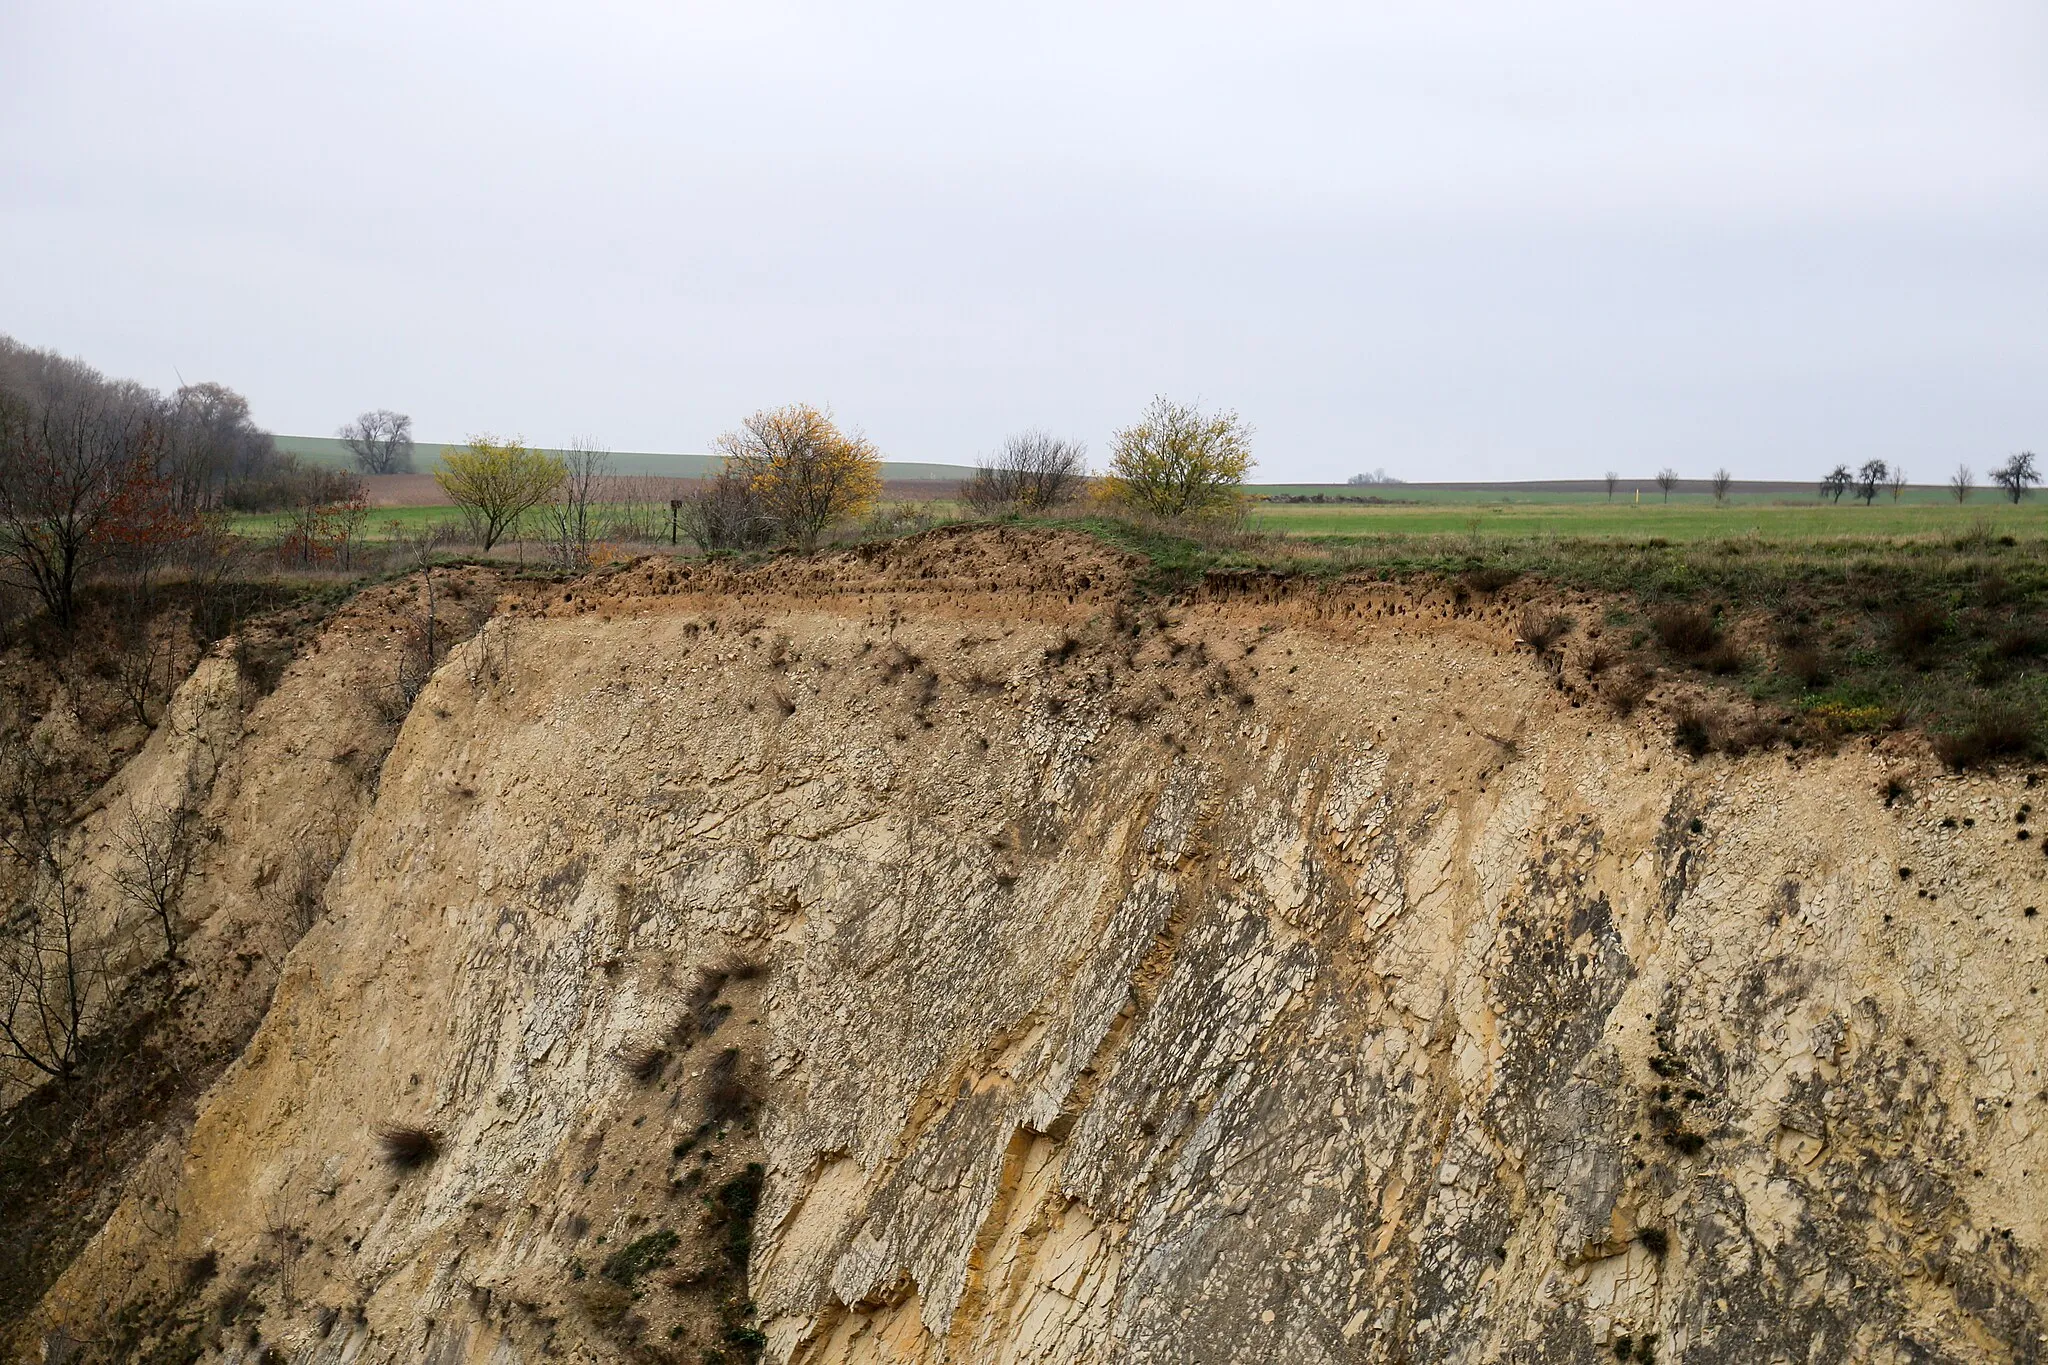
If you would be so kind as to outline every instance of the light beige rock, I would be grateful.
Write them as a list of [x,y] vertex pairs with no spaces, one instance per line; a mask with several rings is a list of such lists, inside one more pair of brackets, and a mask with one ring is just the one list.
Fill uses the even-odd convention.
[[[1686,761],[1655,726],[1576,707],[1495,616],[1427,611],[1381,587],[1210,592],[1161,624],[1117,607],[1127,569],[1086,542],[983,531],[758,574],[643,565],[540,611],[508,609],[445,665],[405,725],[250,1047],[206,1097],[156,1215],[132,1195],[43,1303],[34,1330],[82,1339],[139,1296],[180,1312],[222,1289],[179,1289],[182,1265],[207,1249],[263,1299],[259,1338],[225,1338],[207,1358],[317,1362],[701,1359],[659,1276],[624,1306],[594,1291],[596,1263],[654,1228],[702,1236],[698,1197],[673,1186],[715,1046],[743,1046],[766,1097],[760,1130],[730,1129],[717,1160],[766,1165],[749,1273],[769,1359],[806,1362],[1600,1361],[1629,1350],[1682,1361],[2035,1361],[2043,1358],[2048,1187],[2042,986],[2048,979],[2048,859],[2011,836],[2021,781],[1914,773],[1911,799],[1887,809],[1870,752]],[[698,967],[739,949],[770,958],[760,989],[653,1089],[622,1073],[620,1049],[669,1034]],[[386,1121],[438,1127],[444,1154],[413,1175],[380,1164],[372,1131]],[[279,855],[301,837],[284,811],[235,838]]]

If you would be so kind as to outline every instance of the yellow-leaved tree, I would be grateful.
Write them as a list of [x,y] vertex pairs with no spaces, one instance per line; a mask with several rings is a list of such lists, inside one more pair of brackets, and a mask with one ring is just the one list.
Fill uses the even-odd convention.
[[1153,399],[1137,424],[1114,432],[1107,493],[1130,507],[1165,518],[1222,513],[1239,506],[1239,487],[1254,462],[1250,453],[1251,429],[1232,411],[1205,416],[1195,407],[1160,396]]
[[881,491],[880,457],[874,446],[861,435],[842,432],[827,413],[804,403],[755,412],[735,431],[722,434],[714,445],[725,455],[728,472],[746,480],[769,518],[807,554],[814,552],[822,532],[835,519],[858,514],[872,504]]
[[445,452],[435,481],[474,526],[486,552],[518,523],[520,516],[551,497],[567,473],[563,461],[549,452],[526,448],[520,440],[500,441],[488,435],[477,435],[463,447]]

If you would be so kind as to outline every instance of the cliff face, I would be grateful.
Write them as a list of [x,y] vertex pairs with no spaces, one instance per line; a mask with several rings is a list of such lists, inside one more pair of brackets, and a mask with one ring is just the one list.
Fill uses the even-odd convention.
[[[1504,609],[1458,613],[1389,587],[1221,589],[1167,611],[1125,605],[1129,568],[1088,541],[981,531],[749,575],[651,564],[501,611],[441,669],[410,713],[254,1036],[23,1327],[25,1356],[375,1362],[766,1359],[799,1362],[2039,1361],[2048,1350],[2048,1080],[2043,1077],[2048,861],[2022,830],[2022,778],[1954,780],[1896,753],[1685,761],[1648,717],[1620,722],[1577,699],[1570,668],[1515,648]],[[409,1169],[379,1146],[392,1126],[434,1133],[436,1154]],[[280,856],[304,837],[283,817],[234,836]]]

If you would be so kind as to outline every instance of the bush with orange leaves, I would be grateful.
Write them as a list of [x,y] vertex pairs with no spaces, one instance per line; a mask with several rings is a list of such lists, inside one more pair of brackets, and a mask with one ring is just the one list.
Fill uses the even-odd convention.
[[767,513],[784,535],[807,554],[814,552],[824,529],[835,520],[863,512],[881,492],[880,454],[864,436],[842,432],[827,413],[804,403],[755,412],[736,430],[721,435],[714,445],[725,456],[727,471],[748,481]]

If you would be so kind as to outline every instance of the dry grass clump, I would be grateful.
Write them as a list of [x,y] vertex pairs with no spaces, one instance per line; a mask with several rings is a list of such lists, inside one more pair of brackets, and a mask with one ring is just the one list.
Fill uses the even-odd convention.
[[1620,717],[1630,716],[1649,693],[1655,683],[1655,674],[1641,663],[1632,663],[1624,667],[1603,674],[1598,690],[1599,694]]
[[1522,614],[1518,630],[1519,638],[1539,656],[1549,653],[1574,627],[1575,623],[1572,617],[1563,613],[1546,611],[1531,604]]
[[436,1129],[411,1125],[388,1124],[377,1127],[376,1134],[383,1159],[389,1164],[402,1170],[419,1169],[437,1158],[441,1151],[442,1137]]
[[1777,661],[1778,671],[1809,691],[1827,684],[1831,679],[1831,672],[1825,658],[1817,648],[1807,642],[1795,642],[1785,646],[1780,650]]
[[745,1117],[757,1107],[758,1096],[743,1074],[743,1054],[735,1047],[722,1050],[707,1069],[704,1096],[704,1109],[706,1120],[714,1124],[726,1124]]
[[732,1010],[720,997],[729,983],[754,981],[765,975],[769,964],[766,960],[736,950],[727,954],[715,963],[698,968],[691,990],[685,998],[684,1013],[674,1026],[672,1036],[677,1045],[687,1048],[698,1039],[715,1033]]
[[1993,640],[1993,652],[2003,660],[2011,661],[2038,657],[2048,653],[2048,632],[2033,623],[2015,622],[2001,629]]
[[1711,752],[1719,752],[1738,757],[1753,749],[1769,747],[1778,737],[1768,719],[1755,715],[1718,709],[1697,700],[1685,700],[1672,708],[1673,741],[1679,749],[1697,759]]
[[666,1048],[655,1044],[641,1044],[627,1046],[619,1053],[619,1060],[622,1067],[633,1080],[641,1084],[651,1084],[658,1080],[664,1071],[670,1055]]
[[1718,675],[1727,675],[1742,671],[1745,661],[1739,650],[1725,638],[1713,614],[1701,608],[1675,604],[1659,608],[1651,617],[1652,627],[1660,643],[1670,653],[1707,672]]
[[1891,652],[1902,661],[1916,664],[1925,660],[1932,648],[1948,630],[1948,612],[1928,601],[1911,601],[1897,608],[1889,615],[1887,644]]
[[1479,566],[1468,571],[1459,578],[1460,585],[1472,592],[1484,596],[1491,596],[1520,577],[1520,571],[1500,566]]
[[1949,767],[1959,770],[1984,766],[2001,758],[2025,756],[2036,751],[2039,739],[2038,717],[2031,708],[2015,702],[1989,701],[1982,704],[1969,716],[1961,730],[1936,735],[1933,742],[1936,754]]
[[766,960],[736,950],[722,957],[713,970],[723,976],[726,981],[746,982],[758,979],[765,975],[768,967]]
[[899,643],[891,641],[881,654],[880,664],[882,677],[885,682],[892,682],[900,677],[914,673],[923,668],[925,662],[923,658],[907,649]]
[[1701,608],[1675,604],[1658,608],[1651,616],[1652,628],[1660,644],[1671,653],[1687,660],[1701,658],[1721,643],[1721,633],[1713,616]]

